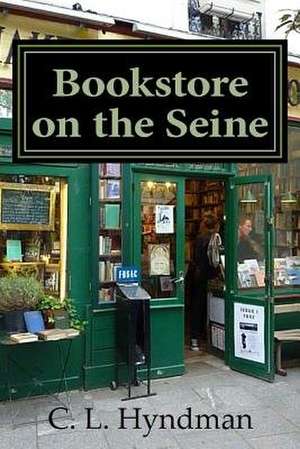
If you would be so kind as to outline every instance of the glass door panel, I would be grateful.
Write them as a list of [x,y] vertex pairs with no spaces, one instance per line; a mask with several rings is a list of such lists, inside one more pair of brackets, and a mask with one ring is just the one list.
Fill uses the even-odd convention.
[[237,268],[237,282],[239,293],[248,292],[249,294],[250,289],[256,289],[256,293],[264,295],[265,279],[266,252],[265,243],[265,212],[266,208],[265,199],[265,187],[263,183],[258,184],[236,185],[236,192],[238,201],[237,234],[237,239],[238,243],[237,250],[238,252],[237,257],[238,261]]
[[274,335],[273,312],[273,266],[272,255],[273,233],[273,203],[271,178],[267,176],[257,176],[255,177],[237,177],[230,181],[229,200],[232,207],[228,225],[231,230],[229,241],[229,250],[233,257],[233,262],[230,268],[229,284],[227,291],[228,322],[226,322],[229,354],[229,365],[235,370],[270,381],[274,379],[274,365],[273,342]]
[[156,177],[148,175],[136,175],[135,203],[137,211],[135,215],[135,241],[134,246],[136,263],[141,267],[141,284],[150,294],[152,298],[182,298],[183,294],[184,272],[184,199],[183,180],[165,177]]

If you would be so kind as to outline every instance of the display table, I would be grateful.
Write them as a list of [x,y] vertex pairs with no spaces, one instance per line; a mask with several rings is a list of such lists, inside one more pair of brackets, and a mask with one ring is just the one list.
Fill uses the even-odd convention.
[[[14,366],[21,370],[30,380],[32,386],[25,398],[22,398],[22,400],[30,398],[33,396],[36,389],[42,386],[44,390],[46,390],[46,396],[54,398],[64,407],[68,409],[68,415],[64,416],[65,417],[72,418],[72,414],[70,396],[68,388],[68,383],[66,375],[66,371],[73,341],[73,340],[79,336],[65,337],[55,340],[40,340],[22,343],[18,343],[11,340],[8,336],[3,338],[3,335],[0,339],[0,345],[4,350],[4,361],[5,383],[8,393],[8,398],[10,406],[11,423],[13,426],[18,425],[14,422],[20,411],[17,406],[17,400],[13,398],[15,390],[11,382],[11,366]],[[52,393],[45,389],[44,381],[36,377],[32,377],[32,373],[27,364],[17,360],[14,353],[14,349],[25,345],[43,345],[43,351],[47,351],[47,348],[55,346],[57,350],[57,357],[56,359],[59,364],[60,372],[57,393]],[[34,421],[21,422],[24,424],[28,424],[40,421],[46,421],[46,419],[36,420]],[[65,393],[65,400],[63,401],[58,395],[63,392]],[[40,368],[39,361],[36,359],[36,367]],[[67,343],[67,347],[66,351],[63,350],[63,346]],[[30,366],[32,369],[32,361],[30,361]],[[32,351],[34,355],[38,352]]]

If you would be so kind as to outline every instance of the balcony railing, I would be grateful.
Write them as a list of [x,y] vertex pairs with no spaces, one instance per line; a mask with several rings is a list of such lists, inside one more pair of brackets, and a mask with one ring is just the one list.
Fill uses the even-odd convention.
[[[245,39],[254,40],[262,38],[261,17],[261,13],[255,12],[247,18],[245,13],[238,13],[232,9],[214,7],[213,3],[201,2],[197,0],[189,0],[189,31],[194,33],[212,36],[212,37],[226,39]],[[219,14],[222,8],[222,15]],[[202,7],[202,3],[207,7]]]

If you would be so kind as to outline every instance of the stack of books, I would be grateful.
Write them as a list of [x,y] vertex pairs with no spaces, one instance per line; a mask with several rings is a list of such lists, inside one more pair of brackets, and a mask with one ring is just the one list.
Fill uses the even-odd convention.
[[28,332],[23,332],[25,333],[21,333],[11,334],[9,337],[11,340],[17,343],[26,343],[36,341],[38,340],[38,336],[35,334]]
[[79,335],[79,331],[76,329],[71,328],[65,329],[59,329],[55,328],[53,329],[49,329],[42,331],[38,332],[38,335],[40,339],[49,341],[60,340],[62,339],[74,337]]

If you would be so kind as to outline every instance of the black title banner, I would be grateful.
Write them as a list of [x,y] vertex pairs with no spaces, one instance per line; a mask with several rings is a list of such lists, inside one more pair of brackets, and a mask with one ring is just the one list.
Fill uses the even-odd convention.
[[13,157],[15,162],[77,161],[84,162],[111,160],[137,161],[169,160],[207,160],[273,162],[283,162],[287,160],[287,50],[285,41],[186,41],[85,41],[15,41],[14,46],[14,130]]

